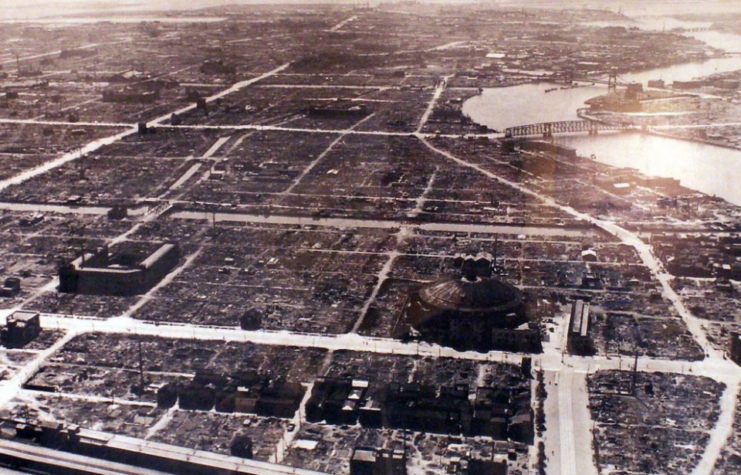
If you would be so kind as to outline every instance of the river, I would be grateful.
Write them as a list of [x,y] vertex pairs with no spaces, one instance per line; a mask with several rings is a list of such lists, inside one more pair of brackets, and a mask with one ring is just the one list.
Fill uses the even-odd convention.
[[638,133],[610,133],[596,136],[572,135],[556,136],[555,142],[576,148],[581,156],[595,155],[598,161],[618,167],[638,168],[641,172],[653,176],[673,177],[681,180],[683,185],[710,195],[720,196],[735,204],[741,205],[741,188],[737,179],[741,171],[741,151],[731,150],[726,148]]
[[[595,155],[598,161],[615,166],[635,168],[648,175],[678,178],[687,187],[726,199],[730,202],[741,206],[741,186],[732,178],[741,176],[741,151],[688,141],[640,134],[605,134],[594,137],[583,134],[568,136],[557,136],[556,141],[575,148],[581,156]],[[500,131],[509,127],[534,123],[577,119],[576,109],[584,107],[584,101],[607,92],[606,86],[601,85],[557,90],[545,94],[554,85],[542,83],[484,90],[482,94],[465,101],[462,111],[476,122]],[[701,63],[692,63],[621,75],[622,80],[646,83],[650,79],[664,79],[667,83],[741,69],[741,56],[717,57]],[[692,33],[693,36],[717,48],[741,53],[741,36],[708,31]],[[663,28],[663,19],[640,19],[640,26],[647,29]],[[668,28],[681,27],[708,26],[702,24],[672,20],[667,22]]]
[[[576,109],[583,107],[586,100],[607,93],[606,85],[587,86],[571,89],[559,89],[545,94],[545,90],[554,88],[554,84],[540,83],[500,88],[485,89],[482,94],[469,99],[463,106],[463,113],[469,116],[476,121],[497,130],[519,125],[542,122],[577,119]],[[728,56],[710,59],[701,63],[689,63],[635,73],[623,74],[619,76],[626,81],[633,81],[645,83],[650,79],[664,79],[668,84],[675,80],[684,81],[716,73],[733,71],[741,69],[741,56]]]

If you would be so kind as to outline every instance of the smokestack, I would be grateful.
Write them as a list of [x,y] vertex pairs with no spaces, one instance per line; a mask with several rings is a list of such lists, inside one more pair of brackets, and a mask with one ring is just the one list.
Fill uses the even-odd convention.
[[632,378],[632,393],[634,397],[637,397],[637,372],[638,354],[637,349],[635,349],[634,362]]
[[138,345],[139,361],[139,365],[140,387],[140,393],[141,395],[144,391],[144,381],[143,368],[142,345],[141,340],[139,340]]

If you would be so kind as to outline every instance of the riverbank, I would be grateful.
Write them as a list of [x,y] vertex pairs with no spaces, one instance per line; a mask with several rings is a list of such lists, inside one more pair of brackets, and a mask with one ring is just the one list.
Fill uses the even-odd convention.
[[648,128],[645,132],[656,136],[696,143],[710,146],[733,150],[736,151],[741,151],[741,146],[734,146],[691,137],[688,137],[676,135],[666,132],[661,132],[654,129]]
[[[632,130],[646,133],[657,136],[696,143],[717,147],[739,151],[741,151],[741,146],[737,146],[715,142],[710,140],[693,137],[688,137],[683,135],[673,134],[669,131],[663,131],[659,130],[655,127],[640,127],[640,125],[636,124],[637,128]],[[610,121],[600,118],[595,117],[585,112],[586,109],[581,109],[577,111],[578,118],[602,124],[610,124]]]

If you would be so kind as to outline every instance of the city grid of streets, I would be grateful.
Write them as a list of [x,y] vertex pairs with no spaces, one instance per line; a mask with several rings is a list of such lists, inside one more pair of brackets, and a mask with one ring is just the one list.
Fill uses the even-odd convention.
[[[569,355],[566,348],[567,318],[556,319],[542,354],[530,355],[493,351],[488,353],[464,352],[437,345],[361,335],[358,331],[396,259],[414,255],[395,250],[370,252],[385,260],[373,290],[349,333],[335,335],[284,330],[243,330],[238,328],[188,323],[150,322],[133,319],[132,315],[150,301],[156,292],[169,284],[205,251],[206,243],[193,251],[164,279],[121,314],[110,318],[95,318],[83,315],[42,313],[42,328],[64,331],[63,337],[28,361],[10,378],[0,382],[0,407],[7,405],[25,391],[22,387],[68,343],[76,337],[89,333],[154,336],[167,338],[264,344],[384,354],[442,357],[465,360],[519,364],[524,356],[532,356],[534,370],[543,370],[548,393],[544,405],[547,427],[542,439],[548,459],[547,474],[600,474],[593,453],[593,422],[589,411],[588,375],[607,370],[637,371],[653,373],[677,373],[708,377],[726,385],[720,400],[720,414],[693,474],[711,474],[732,432],[741,377],[738,367],[708,341],[703,322],[692,314],[672,285],[672,278],[647,242],[638,234],[611,221],[576,209],[539,190],[500,174],[436,144],[435,139],[466,141],[478,138],[501,139],[501,133],[462,134],[425,132],[425,126],[447,88],[450,75],[440,78],[413,133],[367,129],[358,130],[373,114],[344,129],[292,127],[288,125],[230,125],[166,124],[174,115],[186,114],[196,109],[196,103],[174,109],[146,122],[149,129],[201,131],[216,130],[233,134],[264,130],[301,134],[328,134],[334,139],[280,194],[289,196],[326,156],[348,136],[412,137],[433,156],[445,163],[475,172],[483,178],[516,191],[538,204],[600,229],[635,251],[681,319],[705,355],[701,361],[668,360],[641,355],[635,357],[623,355],[582,357]],[[162,219],[217,225],[221,222],[310,226],[339,229],[354,227],[396,230],[395,239],[400,242],[420,231],[471,232],[536,237],[548,229],[478,224],[433,222],[415,223],[410,220],[359,219],[328,217],[314,218],[286,215],[265,216],[240,205],[226,213],[172,210],[178,205],[187,204],[188,200],[176,194],[182,185],[193,178],[202,183],[209,179],[209,171],[199,166],[193,167],[161,195],[155,212],[133,212],[131,227],[107,242],[111,244],[124,242],[144,225]],[[38,177],[53,176],[54,171],[83,157],[135,135],[138,129],[134,123],[74,123],[44,119],[0,119],[1,124],[31,124],[47,126],[86,125],[126,129],[95,140],[38,167],[23,171],[0,181],[0,192]],[[1,210],[99,215],[107,211],[107,207],[8,203],[0,203]],[[288,62],[255,77],[235,83],[206,99],[208,105],[277,77],[291,67],[292,63]],[[60,282],[54,278],[15,308],[3,310],[4,318],[55,289]],[[438,164],[410,217],[421,212],[436,176],[445,175],[444,165]],[[237,135],[227,135],[216,142],[201,158],[218,159],[223,147]],[[327,30],[340,33],[346,26],[360,24],[364,16],[352,14]],[[283,451],[299,430],[295,428],[286,432],[286,440],[277,448],[273,462],[281,464]],[[55,55],[57,51],[20,58],[26,60]],[[531,449],[530,466],[535,466],[536,443]],[[81,400],[99,401],[97,397],[80,395]],[[160,185],[170,183],[170,177],[165,177]],[[305,398],[299,411],[304,411]]]

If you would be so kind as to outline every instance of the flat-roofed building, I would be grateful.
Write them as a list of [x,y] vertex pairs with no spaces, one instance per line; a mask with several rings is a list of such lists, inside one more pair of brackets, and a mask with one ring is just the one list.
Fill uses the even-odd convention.
[[731,332],[730,340],[730,359],[737,364],[741,366],[741,332]]
[[594,350],[591,334],[590,319],[590,303],[580,299],[573,302],[567,339],[569,352],[575,354],[583,355],[592,354]]
[[61,266],[59,270],[60,284],[58,288],[59,292],[98,295],[113,295],[126,296],[142,294],[149,290],[177,265],[180,256],[178,244],[174,243],[165,243],[151,254],[144,257],[122,253],[111,255],[107,247],[102,247],[94,253],[86,253],[70,263]]
[[21,348],[35,339],[41,333],[40,316],[39,312],[19,310],[7,317],[7,324],[0,332],[0,339],[6,348]]

